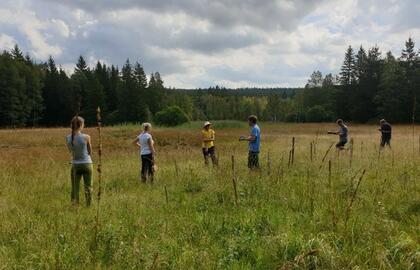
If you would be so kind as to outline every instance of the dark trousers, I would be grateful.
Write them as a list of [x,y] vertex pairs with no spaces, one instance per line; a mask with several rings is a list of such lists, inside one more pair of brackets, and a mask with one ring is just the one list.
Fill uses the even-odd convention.
[[257,152],[249,151],[248,158],[248,168],[252,170],[255,169],[259,169],[259,152]]
[[383,136],[382,135],[381,140],[380,146],[383,148],[385,145],[389,145],[387,146],[391,147],[390,143],[391,139],[391,136]]
[[214,146],[207,149],[205,148],[202,149],[205,163],[205,165],[208,165],[208,158],[210,157],[212,161],[213,166],[217,166],[218,165],[218,161],[216,155],[215,147]]
[[142,182],[146,182],[147,178],[148,178],[148,176],[153,183],[153,176],[154,172],[153,169],[154,161],[153,154],[148,154],[146,155],[141,155],[141,164],[142,162],[141,171],[141,180]]

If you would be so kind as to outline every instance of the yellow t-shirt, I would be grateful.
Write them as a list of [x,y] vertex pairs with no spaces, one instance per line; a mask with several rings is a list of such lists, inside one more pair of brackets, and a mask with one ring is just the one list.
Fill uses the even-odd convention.
[[[215,133],[213,129],[209,129],[208,131],[204,129],[200,132],[202,132],[202,139],[214,139],[215,135]],[[202,147],[205,148],[209,148],[214,146],[214,141],[204,142],[203,140],[202,145]]]

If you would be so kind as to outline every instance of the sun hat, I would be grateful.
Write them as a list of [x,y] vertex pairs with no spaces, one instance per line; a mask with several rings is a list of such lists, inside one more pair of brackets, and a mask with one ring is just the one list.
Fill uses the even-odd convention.
[[203,124],[203,127],[207,127],[205,126],[211,125],[211,122],[207,121]]

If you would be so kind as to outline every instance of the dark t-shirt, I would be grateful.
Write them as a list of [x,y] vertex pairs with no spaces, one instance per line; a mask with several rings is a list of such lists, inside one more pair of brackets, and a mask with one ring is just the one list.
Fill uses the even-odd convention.
[[391,137],[392,129],[391,125],[389,123],[385,123],[381,125],[381,132],[383,137],[391,138],[389,137]]

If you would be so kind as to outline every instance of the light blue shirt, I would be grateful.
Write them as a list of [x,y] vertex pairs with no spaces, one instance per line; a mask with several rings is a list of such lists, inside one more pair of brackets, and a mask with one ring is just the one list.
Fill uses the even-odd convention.
[[259,152],[260,150],[260,129],[258,125],[256,124],[252,127],[251,131],[251,135],[254,136],[255,136],[255,140],[249,142],[249,151],[254,152]]
[[74,136],[73,145],[72,142],[71,134],[66,137],[67,146],[73,157],[72,164],[88,164],[92,163],[91,157],[88,152],[87,147],[86,136],[88,135],[83,134],[79,134]]
[[140,155],[147,155],[152,153],[152,151],[149,145],[149,140],[153,140],[151,134],[147,132],[142,132],[138,137],[138,138],[140,145]]

